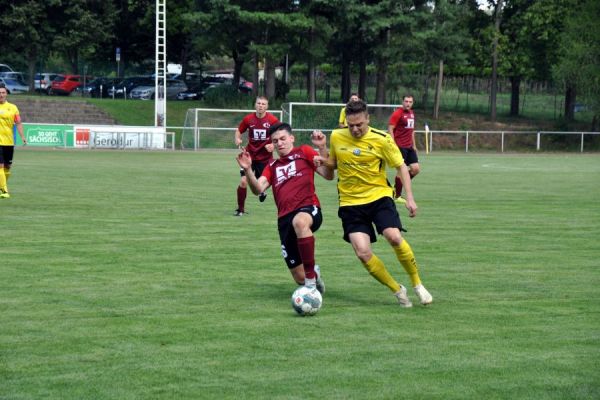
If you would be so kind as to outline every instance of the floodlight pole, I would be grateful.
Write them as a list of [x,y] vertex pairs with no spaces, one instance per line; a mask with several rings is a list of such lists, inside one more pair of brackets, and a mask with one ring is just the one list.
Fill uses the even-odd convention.
[[166,72],[167,68],[166,53],[166,0],[156,0],[156,27],[155,40],[156,40],[155,55],[155,127],[166,127]]

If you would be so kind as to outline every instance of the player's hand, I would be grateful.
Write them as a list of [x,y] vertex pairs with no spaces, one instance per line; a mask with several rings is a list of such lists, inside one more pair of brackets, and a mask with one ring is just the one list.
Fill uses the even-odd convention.
[[405,205],[411,218],[416,216],[418,208],[414,199],[410,198],[411,199],[406,199],[406,203]]
[[251,168],[252,162],[251,155],[245,150],[238,154],[236,158],[237,163],[238,161],[239,166],[245,170]]
[[267,143],[265,146],[265,148],[267,151],[272,153],[274,149],[274,145],[271,143]]
[[240,147],[242,143],[243,142],[241,138],[237,137],[235,137],[234,142],[236,146]]
[[325,164],[325,161],[326,159],[318,155],[315,155],[313,159],[314,164],[317,168]]
[[314,146],[315,146],[321,149],[325,147],[327,138],[326,137],[321,130],[314,130],[311,135],[311,140]]

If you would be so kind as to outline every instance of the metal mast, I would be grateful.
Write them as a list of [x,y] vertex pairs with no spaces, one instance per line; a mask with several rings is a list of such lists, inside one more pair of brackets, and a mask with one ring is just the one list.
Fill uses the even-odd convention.
[[167,70],[166,51],[166,0],[156,0],[156,31],[155,36],[156,40],[155,55],[155,127],[166,127],[166,100],[165,96],[166,90],[166,74]]

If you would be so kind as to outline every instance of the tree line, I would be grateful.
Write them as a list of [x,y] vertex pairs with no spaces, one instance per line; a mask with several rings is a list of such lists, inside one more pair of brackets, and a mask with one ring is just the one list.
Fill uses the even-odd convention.
[[[386,87],[393,78],[401,77],[408,68],[418,68],[433,79],[424,82],[435,89],[434,116],[438,111],[444,71],[490,78],[490,118],[495,119],[495,93],[499,76],[511,81],[511,116],[519,115],[520,83],[525,80],[551,81],[565,92],[565,118],[573,119],[576,99],[585,103],[597,117],[600,113],[600,28],[596,21],[600,15],[600,2],[592,0],[221,0],[166,0],[168,61],[183,65],[184,72],[198,70],[210,56],[226,56],[231,59],[235,85],[239,80],[243,67],[252,71],[251,81],[258,82],[258,67],[264,68],[264,94],[271,97],[276,94],[275,67],[304,65],[308,101],[315,101],[315,79],[320,64],[327,63],[336,67],[339,73],[340,100],[346,101],[352,92],[352,76],[358,76],[358,94],[365,95],[367,68],[376,70],[375,103],[386,103]],[[3,44],[0,60],[24,67],[31,77],[48,63],[60,61],[69,72],[81,72],[81,64],[102,63],[108,65],[115,60],[115,49],[119,47],[123,70],[135,65],[150,68],[154,65],[155,0],[9,0],[0,23],[0,38]]]

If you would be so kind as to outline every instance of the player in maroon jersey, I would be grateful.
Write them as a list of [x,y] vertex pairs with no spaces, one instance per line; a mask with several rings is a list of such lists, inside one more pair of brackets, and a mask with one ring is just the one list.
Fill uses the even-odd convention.
[[273,145],[279,156],[267,165],[258,179],[251,170],[252,158],[248,151],[241,152],[237,158],[238,163],[245,173],[252,192],[257,195],[271,186],[278,213],[278,226],[283,257],[296,283],[310,287],[315,287],[323,294],[324,286],[318,266],[315,266],[315,241],[313,232],[317,231],[322,222],[322,217],[319,200],[315,192],[314,179],[315,172],[330,180],[334,177],[333,171],[323,166],[316,167],[315,162],[316,155],[327,159],[326,137],[319,131],[315,131],[312,136],[312,143],[318,148],[319,152],[307,145],[294,147],[294,138],[290,125],[286,123],[279,123],[272,126],[269,132]]
[[[272,153],[273,149],[269,135],[267,133],[270,127],[280,121],[272,114],[267,112],[268,106],[268,99],[262,96],[256,97],[255,108],[256,112],[246,115],[241,122],[235,133],[235,145],[241,147],[243,142],[242,137],[243,133],[248,132],[248,143],[245,149],[250,153],[252,160],[252,169],[256,177],[259,177],[267,164],[272,158]],[[247,194],[247,179],[243,171],[240,169],[241,179],[237,191],[237,201],[238,207],[235,212],[234,216],[242,216],[245,212],[245,202]],[[262,191],[259,196],[259,200],[263,202],[267,195]]]
[[[415,177],[420,171],[418,159],[417,152],[414,129],[415,125],[415,116],[413,108],[414,99],[412,95],[405,95],[403,98],[403,106],[394,111],[389,120],[388,133],[393,136],[402,154],[405,163],[409,169],[409,174],[411,179]],[[402,182],[396,176],[395,183],[395,197],[401,200]]]

